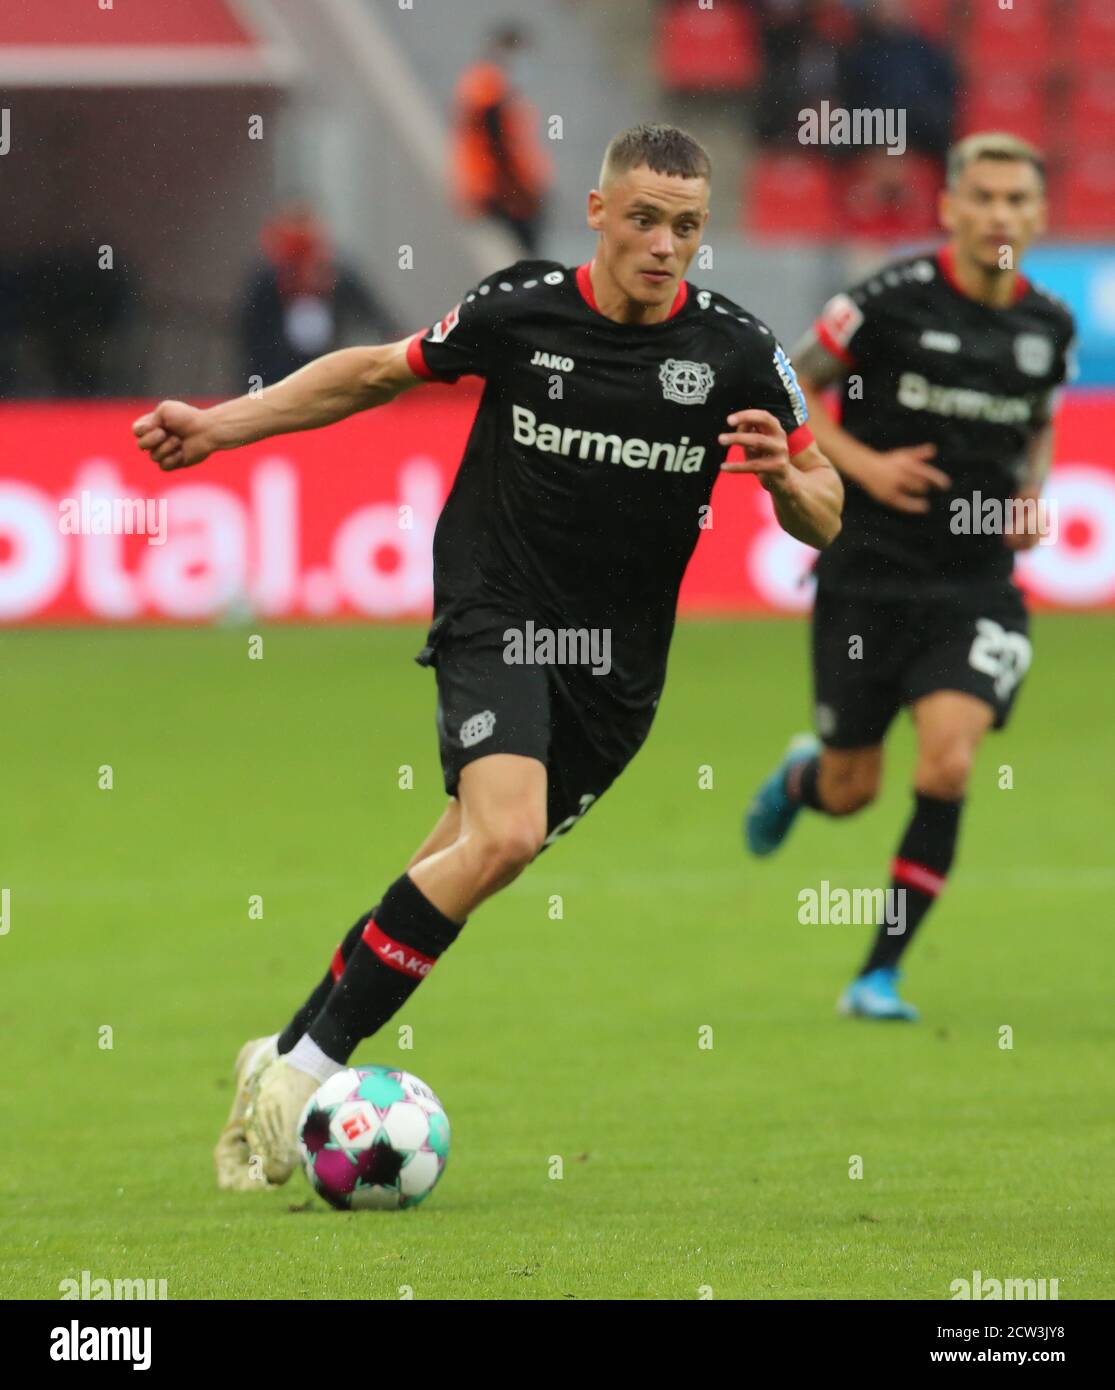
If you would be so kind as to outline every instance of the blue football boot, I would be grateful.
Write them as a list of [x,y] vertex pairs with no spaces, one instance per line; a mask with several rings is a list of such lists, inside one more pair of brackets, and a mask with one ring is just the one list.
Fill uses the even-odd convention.
[[793,738],[781,763],[759,788],[744,818],[744,835],[747,846],[757,856],[769,855],[782,844],[801,808],[801,804],[790,801],[786,788],[786,777],[791,768],[818,755],[820,748],[818,740],[810,734],[801,734]]
[[854,980],[845,991],[838,1002],[838,1011],[845,1015],[880,1020],[916,1021],[919,1016],[917,1009],[900,998],[897,989],[899,973],[896,967],[880,967]]

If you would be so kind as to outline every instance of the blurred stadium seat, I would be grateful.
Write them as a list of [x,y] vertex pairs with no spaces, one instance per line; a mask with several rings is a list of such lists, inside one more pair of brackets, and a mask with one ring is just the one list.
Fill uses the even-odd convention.
[[1108,235],[1115,224],[1115,150],[1093,150],[1080,153],[1054,183],[1052,201],[1053,226],[1056,232],[1073,236],[1093,236]]
[[820,239],[832,237],[839,222],[832,169],[823,155],[769,152],[757,157],[745,181],[741,203],[742,223],[744,229],[760,237],[797,237]]
[[839,179],[838,193],[843,232],[859,240],[884,241],[903,241],[932,235],[937,227],[937,198],[943,177],[941,165],[931,158],[910,151],[898,158],[877,152],[860,156]]
[[660,82],[668,90],[676,92],[739,91],[751,85],[759,74],[761,62],[755,19],[751,10],[733,0],[723,0],[711,10],[703,10],[683,0],[682,3],[668,3],[659,9],[657,20],[657,64]]
[[1037,71],[1006,71],[992,71],[971,83],[967,88],[962,101],[957,134],[961,136],[981,130],[1006,130],[1040,146],[1045,144],[1048,131],[1047,86],[1044,73]]
[[1097,69],[1085,74],[1080,74],[1072,86],[1069,104],[1068,132],[1072,148],[1076,153],[1111,147],[1115,138],[1115,84],[1110,71]]
[[1048,67],[1054,39],[1052,11],[1048,0],[1027,0],[1003,10],[995,3],[972,6],[965,43],[965,53],[971,78],[978,81],[980,68],[991,68],[999,71],[1030,72]]
[[1075,0],[1074,11],[1062,31],[1069,45],[1068,57],[1073,64],[1082,67],[1110,68],[1115,65],[1115,3],[1111,0]]

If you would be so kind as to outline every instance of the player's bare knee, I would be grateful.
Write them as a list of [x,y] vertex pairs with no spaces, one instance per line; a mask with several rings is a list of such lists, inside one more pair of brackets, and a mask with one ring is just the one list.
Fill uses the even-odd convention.
[[823,794],[823,803],[826,811],[833,816],[839,817],[851,815],[863,809],[876,799],[879,783],[875,781],[849,779],[835,784],[832,788],[826,787]]
[[965,797],[974,759],[974,750],[962,744],[948,746],[919,761],[916,777],[917,790],[923,794],[944,800],[958,800]]
[[878,794],[881,776],[881,766],[877,759],[858,761],[822,762],[819,784],[820,799],[826,813],[836,817],[852,815],[874,801]]
[[498,824],[478,829],[470,834],[480,882],[486,887],[492,889],[504,886],[518,876],[535,857],[541,848],[545,837],[545,828],[530,817],[508,818]]

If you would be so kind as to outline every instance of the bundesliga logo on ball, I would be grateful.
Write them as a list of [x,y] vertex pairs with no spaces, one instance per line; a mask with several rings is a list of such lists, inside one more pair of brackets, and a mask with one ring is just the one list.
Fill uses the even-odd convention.
[[313,1094],[299,1121],[299,1148],[305,1175],[316,1192],[338,1210],[401,1209],[416,1206],[430,1194],[445,1168],[449,1147],[449,1120],[436,1094],[418,1078],[404,1071],[375,1066],[348,1068],[330,1078]]

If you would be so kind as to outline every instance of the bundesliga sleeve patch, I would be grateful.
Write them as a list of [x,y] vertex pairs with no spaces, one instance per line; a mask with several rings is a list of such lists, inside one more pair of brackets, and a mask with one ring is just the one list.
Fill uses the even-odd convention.
[[[459,336],[450,347],[448,361],[439,361],[436,354],[432,365],[427,358],[426,348],[442,346],[460,323],[461,307],[460,301],[438,322],[430,328],[414,335],[409,342],[406,351],[407,362],[413,372],[423,380],[455,382],[459,376],[475,369],[472,365],[457,365],[458,361],[465,362],[473,345],[462,341]],[[468,326],[466,322],[465,337],[468,338]]]
[[443,343],[459,322],[461,306],[458,302],[443,319],[430,330],[429,339],[431,343]]
[[815,326],[815,331],[822,347],[846,363],[851,361],[850,343],[864,322],[863,313],[848,294],[840,293],[826,303]]

